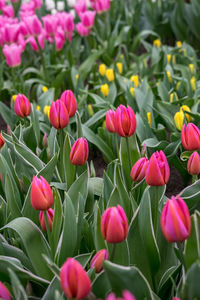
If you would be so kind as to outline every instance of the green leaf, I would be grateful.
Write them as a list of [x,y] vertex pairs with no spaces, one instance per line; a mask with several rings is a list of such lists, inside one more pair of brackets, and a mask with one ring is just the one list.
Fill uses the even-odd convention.
[[13,270],[12,269],[8,269],[11,280],[12,289],[15,297],[15,299],[26,300],[28,300],[28,298],[24,289],[20,281]]
[[38,172],[37,177],[43,176],[41,177],[43,177],[49,182],[51,181],[54,174],[57,161],[57,152],[46,165]]
[[185,300],[189,300],[200,299],[200,284],[199,286],[200,278],[200,262],[197,262],[193,264],[188,271],[187,271],[185,280],[183,284],[183,289],[181,297],[181,299]]
[[0,102],[0,113],[2,117],[6,124],[10,125],[12,127],[16,124],[17,120],[17,116],[15,115],[14,111],[10,109],[1,101]]
[[147,147],[152,148],[157,150],[161,150],[165,149],[165,148],[168,144],[168,142],[166,141],[159,141],[155,138],[148,138],[150,139],[145,139],[142,144],[143,145],[145,144]]
[[54,215],[52,229],[52,237],[54,249],[53,250],[53,254],[57,247],[60,235],[60,233],[62,226],[63,217],[62,204],[61,200],[60,195],[55,187],[54,189],[53,187],[54,208]]
[[158,93],[161,99],[166,102],[169,102],[169,94],[165,84],[164,83],[164,82],[159,81],[158,84]]
[[97,275],[97,276],[94,280],[92,286],[92,291],[95,295],[98,298],[103,299],[101,298],[106,299],[106,295],[108,294],[111,289],[111,288],[106,272],[101,272],[101,273]]
[[44,106],[48,105],[52,105],[51,104],[54,99],[55,88],[54,90],[54,88],[50,88],[47,92],[41,94],[41,95],[38,99],[38,104],[41,108],[43,112],[43,110]]
[[64,141],[63,154],[64,170],[65,176],[65,180],[67,184],[67,185],[68,190],[73,183],[75,178],[75,173],[76,169],[75,165],[72,164],[70,160],[70,156],[71,146],[69,135],[67,134]]
[[191,212],[192,212],[200,207],[200,180],[197,180],[195,183],[187,187],[180,193],[180,197],[185,201],[190,211]]
[[42,298],[42,300],[50,300],[55,299],[55,295],[56,291],[62,292],[60,284],[60,282],[56,276],[55,276],[50,283],[45,293]]
[[102,49],[100,50],[95,50],[81,65],[79,69],[79,73],[81,76],[83,80],[85,80],[88,74],[94,65],[96,61],[102,54],[104,50]]
[[36,109],[36,105],[33,105],[32,103],[31,116],[31,120],[33,127],[34,132],[36,139],[38,147],[39,146],[40,140],[40,132],[39,121],[38,114]]
[[97,252],[102,249],[105,249],[106,247],[106,245],[101,233],[101,216],[98,204],[98,202],[95,203],[94,212],[94,240],[96,252]]
[[52,277],[51,273],[46,265],[46,264],[43,257],[42,258],[42,254],[44,254],[48,256],[50,255],[50,250],[48,245],[43,235],[38,227],[30,220],[26,218],[22,217],[21,218],[17,218],[12,221],[3,227],[1,230],[6,229],[11,229],[15,231],[19,236],[26,250],[28,256],[34,268],[37,275],[42,277],[48,280]]
[[11,181],[9,174],[6,175],[5,185],[5,189],[6,197],[8,204],[8,214],[11,213],[12,220],[13,219],[21,216],[20,207],[21,209],[21,204],[20,199],[17,198],[15,193],[14,188]]
[[92,126],[100,120],[105,117],[106,113],[107,113],[107,109],[101,109],[90,118],[86,121],[84,125],[88,127],[91,127]]

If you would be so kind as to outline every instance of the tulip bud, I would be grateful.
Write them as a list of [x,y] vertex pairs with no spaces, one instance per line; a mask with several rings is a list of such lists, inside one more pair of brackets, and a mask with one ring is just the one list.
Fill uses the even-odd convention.
[[104,64],[100,64],[99,67],[99,72],[101,76],[105,76],[106,70],[106,65]]
[[82,137],[78,139],[77,139],[73,145],[71,149],[70,156],[70,160],[72,164],[77,165],[82,165],[87,161],[89,152],[88,143],[86,139],[83,139]]
[[148,123],[150,127],[152,126],[151,113],[152,112],[147,112],[147,117]]
[[120,74],[123,72],[123,64],[121,62],[117,62],[116,65],[118,70]]
[[103,269],[103,264],[104,260],[108,260],[108,251],[105,249],[101,249],[103,250],[98,251],[91,261],[90,266],[91,268],[95,268],[95,272],[98,273],[100,273]]
[[47,148],[48,146],[48,140],[46,132],[45,132],[43,137],[42,144],[44,148]]
[[168,162],[165,155],[163,151],[157,152],[159,151],[157,151],[153,153],[149,161],[149,163],[146,172],[145,179],[147,184],[153,186],[160,186],[164,185],[168,182],[170,174],[170,170],[169,167]]
[[180,48],[182,47],[182,42],[181,41],[177,41],[176,44],[177,47]]
[[136,299],[128,290],[124,290],[122,294],[123,296],[123,298],[120,298],[116,297],[114,293],[110,293],[106,298],[106,300],[136,300]]
[[196,78],[193,76],[190,80],[190,84],[193,91],[196,91]]
[[158,48],[162,46],[162,41],[161,43],[160,39],[157,39],[153,41],[153,46],[157,47]]
[[190,108],[186,105],[182,105],[180,109],[180,111],[181,111],[185,112],[185,116],[186,116],[187,122],[191,122],[192,118],[189,114],[186,113],[187,111],[190,112],[191,112]]
[[1,281],[0,283],[0,298],[4,300],[11,300],[11,296],[9,291],[6,287]]
[[47,181],[41,176],[40,175],[40,179],[35,176],[33,176],[31,191],[31,203],[34,209],[37,210],[46,210],[50,208],[52,206],[53,202],[53,194],[51,189]]
[[172,196],[172,198],[167,200],[166,204],[165,204],[161,214],[161,228],[164,235],[168,242],[181,242],[188,238],[190,234],[191,226],[191,221],[189,212],[188,208],[186,204],[181,197],[177,196],[177,197]]
[[54,103],[53,101],[50,108],[49,119],[50,121],[54,128],[55,127],[57,129],[62,129],[66,127],[68,125],[69,121],[69,115],[66,107],[64,103],[60,100],[56,100]]
[[148,159],[144,157],[142,158],[140,158],[133,166],[131,172],[131,174],[130,174],[133,181],[140,182],[145,177],[146,171],[148,164]]
[[167,63],[170,64],[171,58],[171,54],[167,54],[166,59],[167,57]]
[[183,111],[181,111],[177,112],[174,116],[174,120],[176,127],[180,132],[183,126],[184,119],[184,115]]
[[77,105],[76,100],[72,91],[71,90],[67,90],[63,92],[60,98],[60,99],[65,105],[67,109],[69,116],[70,117],[74,116],[76,112],[77,109]]
[[192,175],[196,175],[200,174],[200,157],[198,153],[199,152],[193,152],[188,161],[187,166],[188,173]]
[[102,87],[100,89],[102,93],[105,97],[107,97],[109,93],[109,88],[108,84],[104,84],[100,86]]
[[107,69],[105,74],[107,79],[108,79],[109,83],[110,82],[114,81],[115,78],[113,69],[112,68],[108,68],[110,69]]
[[72,258],[68,258],[61,268],[60,273],[60,280],[62,289],[67,297],[67,298],[71,299],[75,299],[79,300],[84,298],[90,293],[91,289],[91,282],[86,271],[83,268],[79,262]]
[[[50,208],[46,211],[47,213],[47,217],[50,229],[50,231],[52,231],[52,227],[54,214],[54,210],[51,208]],[[43,211],[40,211],[39,219],[41,227],[44,231],[47,231],[46,227],[44,214]]]
[[126,107],[122,105],[120,105],[117,109],[115,115],[115,129],[118,134],[123,137],[129,136],[133,135],[136,129],[136,123],[137,123],[135,115],[131,107],[129,106]]
[[135,97],[135,88],[134,87],[130,87],[130,92],[133,97]]
[[139,85],[139,76],[137,75],[132,75],[130,79],[131,82],[133,82],[135,87],[137,88]]
[[126,215],[123,209],[120,205],[117,205],[117,207],[111,207],[106,209],[103,214],[101,220],[101,232],[104,239],[109,243],[119,243],[123,241],[127,238],[128,234],[128,223]]
[[106,127],[109,132],[116,132],[115,129],[115,111],[110,109],[110,110],[107,111],[106,116]]
[[3,137],[0,133],[0,150],[2,148],[5,142]]
[[15,101],[14,108],[16,114],[20,117],[25,117],[29,115],[31,110],[31,105],[29,101],[26,96],[22,94],[18,94]]
[[200,148],[200,130],[192,123],[190,123],[186,125],[186,128],[184,124],[183,127],[181,131],[181,138],[182,144],[185,149],[189,151],[199,150]]

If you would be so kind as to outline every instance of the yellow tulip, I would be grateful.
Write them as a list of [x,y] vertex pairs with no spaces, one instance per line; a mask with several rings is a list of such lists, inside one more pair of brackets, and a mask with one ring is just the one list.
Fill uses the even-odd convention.
[[135,91],[134,87],[130,87],[130,92],[133,97],[135,97]]
[[109,82],[115,81],[114,80],[115,78],[113,69],[112,68],[108,68],[110,69],[107,69],[105,74]]
[[[190,108],[186,105],[182,105],[180,109],[180,111],[186,111],[191,112]],[[185,113],[185,114],[187,121],[187,122],[191,122],[192,118],[189,114]]]
[[172,92],[170,95],[170,103],[174,102],[173,101],[173,100],[177,101],[178,99],[177,93],[176,92]]
[[190,84],[193,91],[197,90],[196,89],[196,78],[193,76],[190,80]]
[[147,112],[147,117],[150,128],[152,126],[151,113],[152,112]]
[[103,84],[105,85],[101,85],[101,91],[105,97],[107,97],[109,93],[109,88],[108,84]]
[[171,58],[172,57],[171,54],[167,54],[167,63],[170,64]]
[[182,47],[182,42],[181,41],[177,41],[176,44],[177,47],[180,48]]
[[137,75],[132,75],[130,79],[131,82],[133,82],[135,87],[138,87],[139,85],[139,76]]
[[191,73],[194,74],[195,73],[195,69],[194,64],[189,64],[189,68]]
[[179,80],[176,85],[176,90],[178,90],[181,84],[181,82]]
[[153,41],[153,46],[158,47],[158,48],[161,47],[162,44],[160,40],[161,39],[157,39]]
[[184,119],[184,115],[183,111],[181,111],[177,112],[174,116],[174,120],[176,127],[180,132],[183,126]]
[[12,95],[11,99],[11,103],[12,101],[15,102],[17,95],[15,94],[13,95]]
[[101,76],[105,76],[106,72],[106,65],[104,64],[100,64],[99,67],[99,72]]
[[173,55],[172,58],[172,63],[175,64],[175,55]]
[[48,88],[45,86],[42,87],[42,92],[44,93],[48,91]]
[[79,78],[79,74],[76,74],[75,77],[76,80],[80,79]]
[[121,62],[117,62],[116,65],[118,70],[120,74],[123,72],[123,64]]
[[170,71],[165,72],[167,73],[167,75],[169,83],[172,83],[172,77]]
[[38,104],[36,107],[36,110],[40,111],[41,109],[41,108]]
[[88,107],[88,112],[90,117],[92,117],[94,114],[93,108],[91,104],[89,104]]
[[44,106],[43,112],[45,112],[43,113],[49,117],[50,110],[50,106],[49,105],[45,105],[47,106]]

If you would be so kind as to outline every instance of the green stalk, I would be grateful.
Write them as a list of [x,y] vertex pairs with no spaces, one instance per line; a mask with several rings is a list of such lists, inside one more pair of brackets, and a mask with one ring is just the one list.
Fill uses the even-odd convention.
[[157,186],[152,186],[150,187],[151,193],[151,202],[152,218],[153,224],[155,235],[156,235],[158,223],[158,210],[160,197],[159,196],[159,187]]
[[195,183],[198,179],[198,175],[193,175],[192,178],[192,183]]
[[116,249],[116,244],[112,244],[112,249],[110,257],[109,261],[110,259],[111,263],[113,261]]
[[48,211],[44,211],[45,224],[46,226],[48,239],[51,250],[51,254],[52,253],[54,252],[52,240],[51,235],[50,226],[48,221],[47,212]]
[[177,246],[178,248],[181,261],[181,262],[183,265],[185,272],[187,271],[187,268],[183,252],[184,248],[184,243],[182,242],[177,242]]
[[129,142],[128,136],[125,137],[126,139],[127,152],[129,164],[129,168],[130,170],[128,171],[131,171],[132,166],[131,161],[130,151]]
[[64,147],[64,133],[63,129],[58,129],[57,132],[58,136],[58,140],[60,149],[59,154],[59,173],[63,183],[64,182],[65,182],[64,165],[64,159],[63,155]]
[[114,133],[115,138],[114,136],[115,139],[115,143],[117,155],[117,158],[119,158],[119,148],[118,141],[118,137],[117,133]]
[[43,70],[44,80],[48,82],[49,82],[49,78],[48,73],[46,67],[45,61],[44,52],[41,48],[39,43],[37,37],[35,39],[38,47],[40,56],[41,58]]

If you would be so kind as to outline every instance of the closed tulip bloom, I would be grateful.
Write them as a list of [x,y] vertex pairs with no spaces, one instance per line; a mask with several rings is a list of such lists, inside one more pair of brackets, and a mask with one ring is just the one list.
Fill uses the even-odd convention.
[[181,131],[181,141],[184,148],[189,151],[199,150],[200,148],[200,130],[192,123],[190,123],[186,125],[188,126],[183,125],[183,127]]
[[116,131],[120,136],[124,137],[133,135],[135,132],[137,123],[135,115],[131,107],[127,105],[127,109],[124,105],[120,105],[117,109],[115,115],[115,127]]
[[107,111],[106,116],[106,127],[109,132],[116,132],[115,127],[115,111],[110,109],[110,110]]
[[13,44],[4,46],[2,51],[6,59],[6,63],[11,67],[16,67],[20,65],[21,63],[22,47],[19,45],[13,43]]
[[91,289],[91,282],[89,277],[87,273],[83,268],[79,262],[72,258],[68,258],[61,268],[60,273],[60,281],[62,289],[67,297],[67,298],[71,299],[75,299],[79,300],[84,298],[90,293]]
[[88,28],[84,26],[82,22],[80,22],[76,25],[76,29],[80,36],[88,36],[90,33],[90,29],[88,29]]
[[131,174],[130,174],[133,181],[139,182],[144,179],[146,172],[146,171],[148,164],[148,159],[144,157],[142,158],[140,158],[133,166],[131,172]]
[[153,153],[149,161],[149,163],[146,172],[145,179],[147,184],[153,186],[160,186],[164,185],[168,182],[170,174],[170,170],[169,167],[168,162],[165,155],[163,151],[157,152],[159,151],[157,151]]
[[68,125],[69,121],[69,115],[66,107],[64,103],[60,100],[56,100],[54,103],[53,101],[50,108],[49,119],[50,121],[54,128],[55,127],[57,129],[62,129],[66,127]]
[[95,18],[96,12],[92,11],[86,11],[83,13],[81,13],[80,18],[82,22],[82,23],[86,28],[91,29],[93,27]]
[[2,148],[5,142],[3,137],[0,133],[0,150]]
[[174,120],[176,127],[180,132],[183,126],[184,119],[184,115],[183,111],[181,111],[177,112],[174,116]]
[[70,156],[70,160],[72,164],[77,165],[82,165],[86,162],[88,158],[89,150],[88,143],[86,139],[83,139],[82,137],[78,139],[77,139],[73,145],[71,149]]
[[106,209],[103,214],[101,220],[101,232],[104,239],[109,243],[119,243],[123,241],[127,238],[128,234],[128,223],[126,215],[123,209],[120,205],[117,205],[117,207],[111,207]]
[[9,291],[6,287],[1,281],[0,283],[0,298],[4,300],[11,300],[11,296]]
[[34,35],[38,36],[37,35],[41,34],[42,30],[42,25],[40,21],[36,15],[31,15],[33,16],[29,16],[24,19],[25,24],[26,24],[29,34]]
[[109,93],[109,88],[108,84],[104,84],[100,86],[102,87],[100,89],[102,93],[105,97],[107,97]]
[[105,76],[106,72],[106,65],[104,64],[100,64],[99,67],[99,72],[101,76]]
[[20,117],[27,117],[30,113],[31,109],[31,105],[29,101],[26,96],[22,94],[18,94],[15,101],[14,108],[16,114]]
[[111,68],[108,69],[107,68],[105,74],[109,82],[115,81],[114,80],[115,78],[113,69]]
[[136,299],[128,290],[124,290],[122,294],[124,296],[122,297],[116,297],[114,293],[110,293],[106,298],[106,300],[136,300]]
[[96,5],[95,9],[96,7],[96,12],[99,14],[109,10],[110,8],[110,0],[98,0],[96,1]]
[[91,268],[95,268],[95,272],[98,273],[100,273],[103,269],[103,264],[104,260],[108,260],[108,251],[105,249],[101,249],[103,250],[98,251],[91,261],[90,266]]
[[[51,208],[50,208],[46,211],[47,213],[47,217],[50,229],[50,231],[52,231],[52,227],[54,214],[54,210]],[[46,227],[44,214],[43,211],[40,211],[39,219],[41,227],[44,231],[47,231]]]
[[77,103],[74,95],[72,91],[71,90],[67,90],[63,92],[60,98],[60,99],[65,105],[67,109],[69,116],[70,117],[74,116],[76,112],[77,108]]
[[48,183],[41,175],[40,178],[40,179],[35,176],[33,176],[31,191],[31,203],[34,209],[37,210],[46,210],[48,209],[52,206],[53,202],[53,194],[49,184]]
[[187,112],[191,112],[190,108],[186,105],[182,105],[180,109],[180,111],[184,111],[185,112],[185,116],[186,116],[187,122],[191,122],[192,118],[189,114],[186,113]]
[[192,175],[196,175],[200,174],[200,157],[198,153],[199,152],[193,152],[188,161],[187,166],[188,173]]
[[177,197],[172,196],[172,198],[167,200],[166,204],[165,204],[161,214],[161,228],[164,235],[168,242],[181,242],[188,238],[190,234],[191,226],[191,220],[188,208],[186,204],[181,197],[177,196]]

